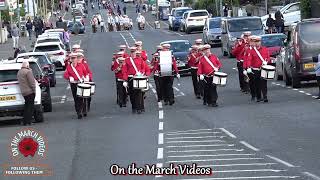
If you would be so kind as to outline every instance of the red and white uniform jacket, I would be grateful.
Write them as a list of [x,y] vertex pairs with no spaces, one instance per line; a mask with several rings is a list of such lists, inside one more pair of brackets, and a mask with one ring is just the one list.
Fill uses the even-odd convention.
[[114,71],[115,75],[115,77],[119,80],[123,80],[127,81],[127,77],[128,77],[127,73],[127,69],[125,65],[125,63],[124,61],[122,65],[121,66],[118,60],[112,62],[111,70]]
[[232,54],[236,57],[237,61],[239,62],[243,60],[244,50],[245,52],[245,47],[248,46],[248,42],[247,44],[244,40],[240,40],[242,41],[237,42],[233,48],[232,50]]
[[[67,80],[69,80],[70,77],[73,77],[74,80],[78,82],[80,81],[80,80],[76,74],[71,66],[71,63],[66,69],[64,74],[64,78]],[[85,68],[82,63],[79,63],[74,67],[78,74],[81,79],[82,82],[84,78],[88,75],[89,75],[89,74]]]
[[197,53],[192,52],[194,53],[189,53],[188,58],[188,65],[190,68],[197,69],[198,67],[199,61],[200,57],[199,59],[199,54]]
[[147,64],[146,63],[141,57],[137,57],[133,58],[131,57],[127,57],[125,61],[125,65],[127,69],[127,75],[129,76],[133,76],[137,74],[136,70],[135,70],[134,66],[131,62],[131,58],[134,63],[137,69],[137,71],[138,71],[143,74],[147,74],[147,70],[146,68]]
[[90,82],[92,82],[92,71],[91,71],[88,63],[86,59],[85,58],[83,59],[81,64],[83,65],[87,72],[88,73]]
[[[254,69],[260,69],[263,64],[262,65],[262,61],[253,47],[250,51],[250,56],[249,54],[246,66]],[[265,47],[261,47],[258,49],[257,47],[258,53],[259,51],[263,59],[269,63],[270,63],[270,57],[268,49]]]
[[249,64],[248,61],[251,53],[252,47],[249,45],[248,45],[244,48],[243,57],[243,68],[245,69],[249,68]]
[[[214,74],[214,72],[215,72],[213,67],[209,64],[205,58],[205,56],[203,56],[200,60],[199,62],[197,74],[199,75],[203,75],[210,76]],[[221,64],[219,60],[215,55],[211,54],[208,58],[213,65],[215,67],[219,69],[220,69],[222,65]]]
[[144,61],[147,61],[148,57],[147,52],[144,50],[141,51],[141,56]]

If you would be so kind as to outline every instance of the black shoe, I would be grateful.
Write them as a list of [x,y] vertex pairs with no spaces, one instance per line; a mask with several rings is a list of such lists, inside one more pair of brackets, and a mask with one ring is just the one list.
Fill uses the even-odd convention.
[[86,117],[87,117],[87,113],[84,113],[83,116]]
[[213,103],[212,106],[213,107],[218,107],[218,104],[217,103]]
[[165,105],[168,105],[170,103],[167,101],[166,100]]
[[268,101],[269,100],[265,98],[263,101],[263,102],[267,103]]
[[175,103],[174,99],[173,101],[170,101],[169,105],[171,106]]
[[132,113],[136,113],[137,112],[136,109],[132,109]]
[[82,119],[82,115],[80,114],[78,114],[78,119]]
[[143,112],[141,110],[137,110],[137,114],[141,114]]
[[257,99],[256,103],[257,102],[261,102],[263,100],[261,99]]
[[205,102],[203,102],[203,105],[207,105],[207,103]]
[[197,100],[198,99],[201,99],[201,95],[196,95]]
[[119,105],[121,109],[123,106],[122,104]]

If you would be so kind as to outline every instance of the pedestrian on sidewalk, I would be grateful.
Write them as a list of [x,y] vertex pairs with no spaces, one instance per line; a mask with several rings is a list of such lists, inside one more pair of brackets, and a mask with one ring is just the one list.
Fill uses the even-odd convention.
[[70,49],[70,36],[67,28],[65,26],[64,30],[63,35],[64,44],[66,48],[67,51],[71,50]]
[[100,24],[101,30],[101,32],[105,32],[105,24],[103,20],[102,20]]
[[31,125],[32,117],[34,113],[34,101],[35,97],[36,87],[35,79],[33,75],[32,70],[33,69],[29,68],[29,62],[27,61],[23,61],[21,69],[18,71],[17,76],[18,81],[21,92],[25,100],[24,109],[23,121],[23,125],[26,126],[27,124]]
[[267,19],[266,24],[268,28],[268,33],[271,34],[273,33],[273,29],[274,27],[275,21],[271,16],[271,14],[269,14],[269,18]]
[[30,17],[29,17],[26,23],[26,28],[28,33],[29,39],[30,41],[32,36],[32,31],[33,25]]
[[317,99],[320,99],[320,53],[318,56],[318,62],[315,67],[316,77],[319,90],[318,96]]
[[11,31],[11,33],[13,41],[13,48],[18,48],[19,44],[19,39],[20,31],[18,27],[17,28],[16,24],[11,25],[13,26],[13,27]]
[[126,5],[124,5],[123,10],[124,15],[126,15],[126,9],[127,11]]

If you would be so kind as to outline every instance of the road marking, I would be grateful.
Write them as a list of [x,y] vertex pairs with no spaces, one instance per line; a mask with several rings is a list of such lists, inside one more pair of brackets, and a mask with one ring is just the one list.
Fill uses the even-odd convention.
[[313,95],[309,93],[305,93],[306,95],[311,96]]
[[193,133],[175,133],[167,134],[169,133],[165,134],[169,136],[180,135],[187,135],[187,134],[191,135],[194,134],[192,135],[197,134],[218,134],[222,132],[195,132]]
[[160,144],[158,145],[163,144],[164,140],[163,136],[164,138],[163,133],[159,133],[158,140],[158,144]]
[[212,138],[219,138],[221,139],[227,136],[196,136],[194,137],[180,137],[166,138],[164,138],[169,140],[180,139],[197,139]]
[[295,88],[292,90],[297,91],[299,90]]
[[312,96],[313,98],[317,98],[317,96]]
[[182,92],[180,92],[181,96],[185,96],[186,95]]
[[232,146],[236,146],[233,144],[214,144],[210,145],[190,145],[176,146],[165,146],[168,148],[172,148],[187,147],[212,147],[223,146],[227,146],[231,147]]
[[159,119],[163,119],[164,114],[163,111],[164,110],[159,110]]
[[163,102],[158,102],[158,106],[160,110],[161,109],[163,108],[162,103]]
[[70,84],[67,84],[69,85],[65,88],[68,90],[71,88]]
[[60,103],[65,103],[66,99],[66,95],[62,96]]
[[249,163],[247,164],[230,164],[214,165],[200,165],[197,167],[225,167],[240,166],[265,166],[274,165],[278,163]]
[[316,180],[320,180],[320,177],[308,172],[304,172],[302,173]]
[[81,47],[82,40],[79,40],[79,44]]
[[213,157],[228,156],[252,156],[256,154],[216,154],[214,155],[189,155],[173,156],[167,156],[170,158],[177,158],[192,157]]
[[210,142],[226,142],[223,140],[204,140],[202,141],[169,141],[166,143],[195,143]]
[[180,91],[177,87],[173,87],[175,90],[179,92]]
[[168,163],[179,163],[194,162],[201,162],[214,161],[212,162],[217,161],[229,161],[244,160],[262,160],[265,158],[229,158],[225,159],[194,159],[186,160],[170,161],[165,162]]
[[[291,179],[298,178],[301,176],[257,176],[253,177],[231,177],[215,178],[200,178],[203,180],[230,180],[245,179],[273,179],[278,178]],[[197,179],[178,179],[181,180],[199,180]]]
[[[156,167],[161,168],[163,167],[163,164],[162,163],[158,163],[157,162]],[[158,177],[162,177],[162,175],[156,175],[155,177],[157,178]]]
[[130,31],[129,34],[134,41],[135,43],[136,41],[136,40],[132,34],[131,33]]
[[162,131],[163,131],[163,122],[159,122],[159,130]]
[[266,156],[278,162],[279,163],[283,164],[289,167],[297,167],[287,162],[273,156],[267,155]]
[[166,133],[170,134],[177,133],[192,132],[202,131],[206,131],[215,130],[213,129],[189,129],[191,130],[177,131],[171,131]]
[[152,88],[153,93],[156,93],[156,90]]
[[158,148],[157,160],[158,159],[163,159],[163,148]]
[[223,128],[220,128],[220,130],[221,130],[225,133],[232,138],[235,138],[233,139],[238,138],[230,132]]
[[240,143],[244,145],[250,149],[254,151],[259,151],[259,149],[254,147],[254,146],[251,145],[244,141],[240,141]]
[[301,93],[306,93],[303,91],[298,91]]
[[168,151],[168,153],[181,153],[196,152],[210,152],[225,151],[235,151],[240,152],[245,150],[243,149],[210,149],[212,150],[208,149],[205,149],[201,150],[192,150],[176,151]]
[[147,20],[146,23],[152,30],[153,28],[149,23]]
[[122,34],[121,32],[120,35],[124,40],[127,46],[129,47],[129,45],[126,39]]
[[56,78],[61,79],[64,77],[61,75],[56,75]]
[[284,172],[288,170],[284,170],[268,169],[248,169],[246,170],[232,170],[216,171],[212,171],[215,173],[226,173],[241,172]]

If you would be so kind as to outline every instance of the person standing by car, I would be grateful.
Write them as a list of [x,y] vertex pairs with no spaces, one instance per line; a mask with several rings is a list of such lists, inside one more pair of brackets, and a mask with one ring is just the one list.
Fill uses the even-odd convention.
[[268,27],[268,33],[271,34],[273,33],[273,29],[274,27],[275,21],[271,16],[271,14],[269,14],[269,16],[266,22],[266,26]]
[[126,15],[126,11],[127,9],[125,4],[123,7],[123,14]]
[[14,50],[16,48],[18,48],[19,44],[19,37],[20,33],[19,28],[15,25],[17,24],[13,24],[12,27],[13,27],[11,31],[12,38],[13,40],[13,46]]
[[32,36],[32,31],[33,25],[31,21],[31,18],[29,17],[26,23],[26,28],[28,33],[29,39],[30,41]]
[[318,56],[318,61],[315,67],[316,77],[319,90],[318,96],[317,99],[320,99],[320,53]]
[[27,61],[23,61],[21,69],[19,70],[17,74],[17,78],[19,83],[19,85],[22,95],[23,96],[25,100],[23,120],[23,125],[26,126],[27,124],[31,125],[32,117],[34,113],[34,102],[36,90],[36,82],[32,72],[32,69],[29,68],[29,62]]
[[278,10],[275,14],[275,26],[278,34],[279,33],[283,33],[284,29],[283,30],[284,25],[284,21],[282,13]]

